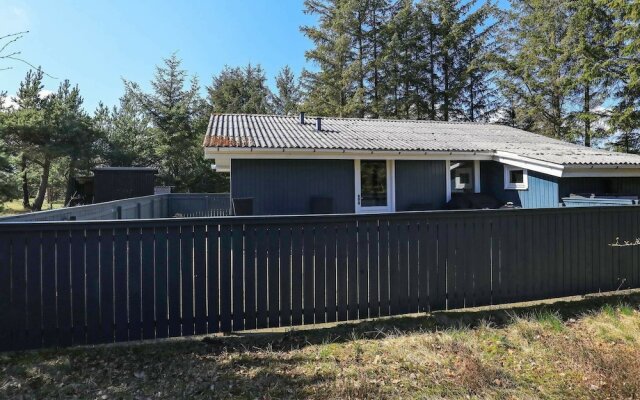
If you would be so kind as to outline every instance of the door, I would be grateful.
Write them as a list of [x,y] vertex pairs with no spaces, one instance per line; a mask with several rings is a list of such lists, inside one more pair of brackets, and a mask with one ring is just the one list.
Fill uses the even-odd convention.
[[355,186],[356,202],[355,209],[357,213],[370,213],[393,212],[395,196],[394,193],[394,183],[393,160],[355,160]]

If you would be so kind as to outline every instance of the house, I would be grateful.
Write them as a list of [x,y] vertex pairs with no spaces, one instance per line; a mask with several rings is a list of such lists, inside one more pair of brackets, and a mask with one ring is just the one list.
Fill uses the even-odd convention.
[[[496,199],[501,205],[511,201],[515,207],[532,208],[558,207],[572,203],[572,199],[613,200],[633,203],[640,194],[640,156],[588,148],[505,126],[489,124],[422,121],[337,118],[318,118],[266,115],[227,115],[212,115],[204,141],[204,156],[214,162],[216,170],[231,173],[231,194],[234,199],[251,199],[253,215],[271,215],[320,213],[359,213],[443,209],[451,199],[464,194],[479,194]],[[578,194],[587,194],[582,197],[570,197]]]

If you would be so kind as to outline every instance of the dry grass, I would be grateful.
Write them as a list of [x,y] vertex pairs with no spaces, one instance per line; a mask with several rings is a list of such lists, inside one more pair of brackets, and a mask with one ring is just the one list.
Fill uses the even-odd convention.
[[436,313],[428,316],[398,318],[343,325],[325,329],[291,331],[284,333],[253,333],[235,336],[166,341],[152,344],[109,346],[0,355],[0,398],[264,398],[496,398],[500,399],[557,398],[636,398],[640,396],[640,293],[622,296],[600,297],[574,302],[478,311]]
[[[30,210],[23,208],[22,204],[22,200],[14,200],[0,204],[0,216],[5,216],[30,212]],[[60,200],[53,203],[49,203],[45,200],[42,207],[42,210],[45,210],[61,208],[63,204]],[[33,202],[33,198],[31,201]]]

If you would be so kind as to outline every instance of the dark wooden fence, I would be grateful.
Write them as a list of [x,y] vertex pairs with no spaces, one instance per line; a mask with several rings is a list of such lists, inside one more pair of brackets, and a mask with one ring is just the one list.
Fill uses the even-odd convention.
[[36,212],[0,217],[0,222],[55,221],[81,220],[86,221],[102,220],[168,218],[176,216],[184,217],[225,216],[230,214],[231,202],[230,193],[167,193],[112,201],[101,203]]
[[0,349],[5,350],[126,341],[328,322],[548,298],[636,287],[640,284],[640,247],[636,241],[640,235],[640,207],[526,210],[430,212],[356,216],[234,217],[216,218],[81,222],[0,223]]

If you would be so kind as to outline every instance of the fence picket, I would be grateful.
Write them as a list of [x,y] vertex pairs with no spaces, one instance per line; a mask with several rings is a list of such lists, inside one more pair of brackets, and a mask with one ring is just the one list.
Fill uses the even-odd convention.
[[[0,223],[0,351],[130,340],[318,323],[520,301],[635,287],[640,285],[639,246],[635,245],[640,208],[622,208],[494,211],[459,214],[433,212],[374,216],[319,216],[264,218],[177,219],[160,221],[76,222],[41,224]],[[623,246],[610,246],[618,239]]]
[[102,229],[100,232],[100,274],[99,278],[100,294],[100,306],[101,310],[100,319],[101,334],[100,341],[108,343],[114,341],[114,246],[114,234],[113,229]]

